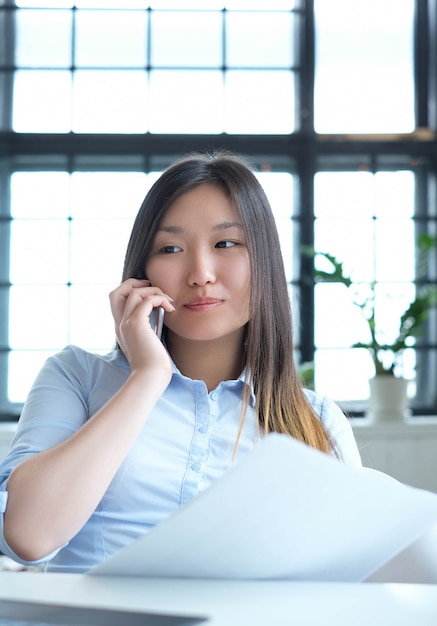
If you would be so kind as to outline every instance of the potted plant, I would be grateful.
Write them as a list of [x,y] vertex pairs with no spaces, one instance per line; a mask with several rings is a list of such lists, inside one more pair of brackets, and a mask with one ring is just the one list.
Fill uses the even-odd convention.
[[355,342],[352,347],[366,349],[372,359],[375,375],[369,382],[370,388],[369,408],[368,415],[374,419],[393,419],[406,414],[407,406],[407,389],[408,381],[398,375],[403,353],[407,348],[412,347],[422,332],[430,310],[437,305],[437,286],[423,283],[430,254],[435,251],[437,238],[424,234],[419,237],[417,244],[418,258],[417,263],[416,288],[414,297],[399,318],[394,340],[388,341],[384,332],[378,325],[376,290],[376,281],[368,283],[354,281],[351,275],[345,271],[343,262],[328,252],[318,252],[305,248],[304,253],[325,260],[326,270],[315,268],[314,275],[316,282],[333,282],[343,284],[351,294],[353,304],[359,308],[367,324],[368,332],[368,340]]

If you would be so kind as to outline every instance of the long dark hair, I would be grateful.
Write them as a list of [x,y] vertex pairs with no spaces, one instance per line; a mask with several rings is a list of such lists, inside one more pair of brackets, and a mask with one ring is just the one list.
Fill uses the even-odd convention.
[[159,224],[169,207],[176,198],[202,184],[214,184],[224,191],[238,212],[245,232],[251,268],[251,285],[250,320],[247,325],[245,359],[246,383],[243,395],[243,425],[252,387],[256,397],[256,407],[260,428],[264,433],[275,432],[287,434],[317,449],[328,452],[334,447],[321,422],[312,409],[303,391],[294,362],[293,329],[287,285],[276,224],[270,205],[263,189],[248,163],[243,157],[227,152],[222,151],[211,153],[196,153],[182,158],[167,169],[153,185],[143,201],[133,227],[126,254],[122,280],[132,277],[144,277],[144,271]]

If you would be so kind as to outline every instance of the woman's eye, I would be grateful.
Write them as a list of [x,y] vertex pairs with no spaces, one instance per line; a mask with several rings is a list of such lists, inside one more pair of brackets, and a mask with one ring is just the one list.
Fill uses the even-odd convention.
[[181,248],[177,246],[173,245],[168,245],[161,248],[161,253],[164,254],[172,254],[181,250]]
[[230,241],[224,240],[226,241],[221,241],[216,244],[216,247],[221,248],[225,248],[232,247],[238,244],[235,243],[237,242]]

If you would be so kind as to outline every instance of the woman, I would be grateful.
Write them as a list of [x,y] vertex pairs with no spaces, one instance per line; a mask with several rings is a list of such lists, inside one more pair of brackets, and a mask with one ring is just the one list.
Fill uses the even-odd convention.
[[[226,152],[209,155],[190,155],[171,166],[150,189],[138,213],[127,250],[122,283],[109,297],[117,335],[117,348],[107,356],[94,355],[71,346],[48,360],[36,380],[24,408],[12,450],[0,468],[1,551],[28,565],[48,561],[47,571],[85,571],[160,522],[201,491],[252,448],[259,437],[273,431],[284,433],[353,465],[361,462],[347,419],[334,403],[302,389],[293,362],[292,328],[288,294],[278,236],[269,203],[253,172],[244,160]],[[165,310],[165,324],[162,342],[151,327],[149,316],[158,306]]]

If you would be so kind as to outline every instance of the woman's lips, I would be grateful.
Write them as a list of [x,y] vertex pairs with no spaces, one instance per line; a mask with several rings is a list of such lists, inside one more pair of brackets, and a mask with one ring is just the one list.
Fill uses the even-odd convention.
[[214,309],[221,305],[223,301],[219,299],[213,299],[209,298],[207,299],[197,300],[186,303],[183,307],[193,311],[206,311]]

